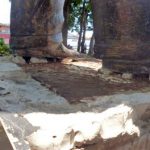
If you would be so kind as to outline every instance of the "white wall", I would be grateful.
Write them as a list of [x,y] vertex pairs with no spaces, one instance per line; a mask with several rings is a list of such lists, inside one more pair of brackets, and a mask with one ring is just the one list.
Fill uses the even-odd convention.
[[0,0],[0,23],[9,24],[10,22],[10,8],[11,4],[10,4],[9,0]]

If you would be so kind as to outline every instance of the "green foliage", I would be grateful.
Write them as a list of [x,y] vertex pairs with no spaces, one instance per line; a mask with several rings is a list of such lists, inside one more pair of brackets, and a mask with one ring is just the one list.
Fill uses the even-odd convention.
[[[69,30],[78,32],[79,34],[80,28],[80,24],[82,15],[83,5],[83,0],[70,0],[70,9],[69,18],[68,20]],[[91,2],[90,0],[86,0],[86,4],[85,7],[87,8],[85,8],[88,14],[87,21],[88,22],[87,26],[87,30],[93,30],[93,22],[92,9]]]
[[10,53],[9,48],[10,47],[5,44],[3,39],[1,37],[0,39],[0,56],[9,55]]

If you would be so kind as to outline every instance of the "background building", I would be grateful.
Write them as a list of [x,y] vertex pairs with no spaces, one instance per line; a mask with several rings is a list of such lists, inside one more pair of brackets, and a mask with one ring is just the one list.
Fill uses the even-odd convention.
[[5,44],[9,44],[10,36],[10,26],[5,24],[1,24],[0,22],[0,38],[3,38],[5,43]]

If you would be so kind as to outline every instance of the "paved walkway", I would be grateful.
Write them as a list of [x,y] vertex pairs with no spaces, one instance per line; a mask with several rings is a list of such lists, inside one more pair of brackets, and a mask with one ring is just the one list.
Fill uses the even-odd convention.
[[134,106],[143,103],[143,104],[150,103],[150,92],[143,93],[137,92],[126,94],[116,94],[108,96],[98,96],[94,97],[94,101],[90,99],[83,99],[82,102],[75,104],[71,104],[64,98],[56,94],[52,91],[43,86],[38,82],[31,78],[29,74],[25,73],[20,67],[13,63],[8,59],[0,58],[0,111],[1,111],[0,115],[3,121],[2,122],[4,125],[8,135],[12,143],[13,143],[14,149],[21,150],[26,150],[30,149],[28,144],[24,139],[39,128],[37,128],[23,117],[26,114],[42,112],[49,114],[64,114],[80,112],[95,112],[99,113],[109,108],[117,106],[123,104]]

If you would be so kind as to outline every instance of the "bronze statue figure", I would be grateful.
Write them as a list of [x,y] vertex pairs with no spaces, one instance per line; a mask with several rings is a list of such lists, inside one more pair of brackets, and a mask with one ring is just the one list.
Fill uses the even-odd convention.
[[61,57],[74,56],[78,55],[78,53],[72,50],[67,49],[62,43],[62,28],[64,19],[63,15],[63,11],[64,1],[66,0],[12,0],[11,15],[11,47],[15,53],[21,56],[26,57]]
[[[114,71],[122,72],[143,73],[150,73],[150,0],[91,0],[93,8],[94,25],[95,47],[95,57],[103,59],[103,66]],[[12,0],[11,21],[11,48],[19,55],[27,57],[33,57],[31,56],[42,57],[61,57],[74,56],[79,54],[64,47],[62,43],[62,27],[64,19],[63,14],[63,10],[64,0]]]
[[140,74],[150,74],[150,0],[92,0],[94,15],[94,21],[95,37],[96,41],[95,48],[96,58],[103,58],[103,67],[110,69],[113,71],[122,72],[128,72]]

